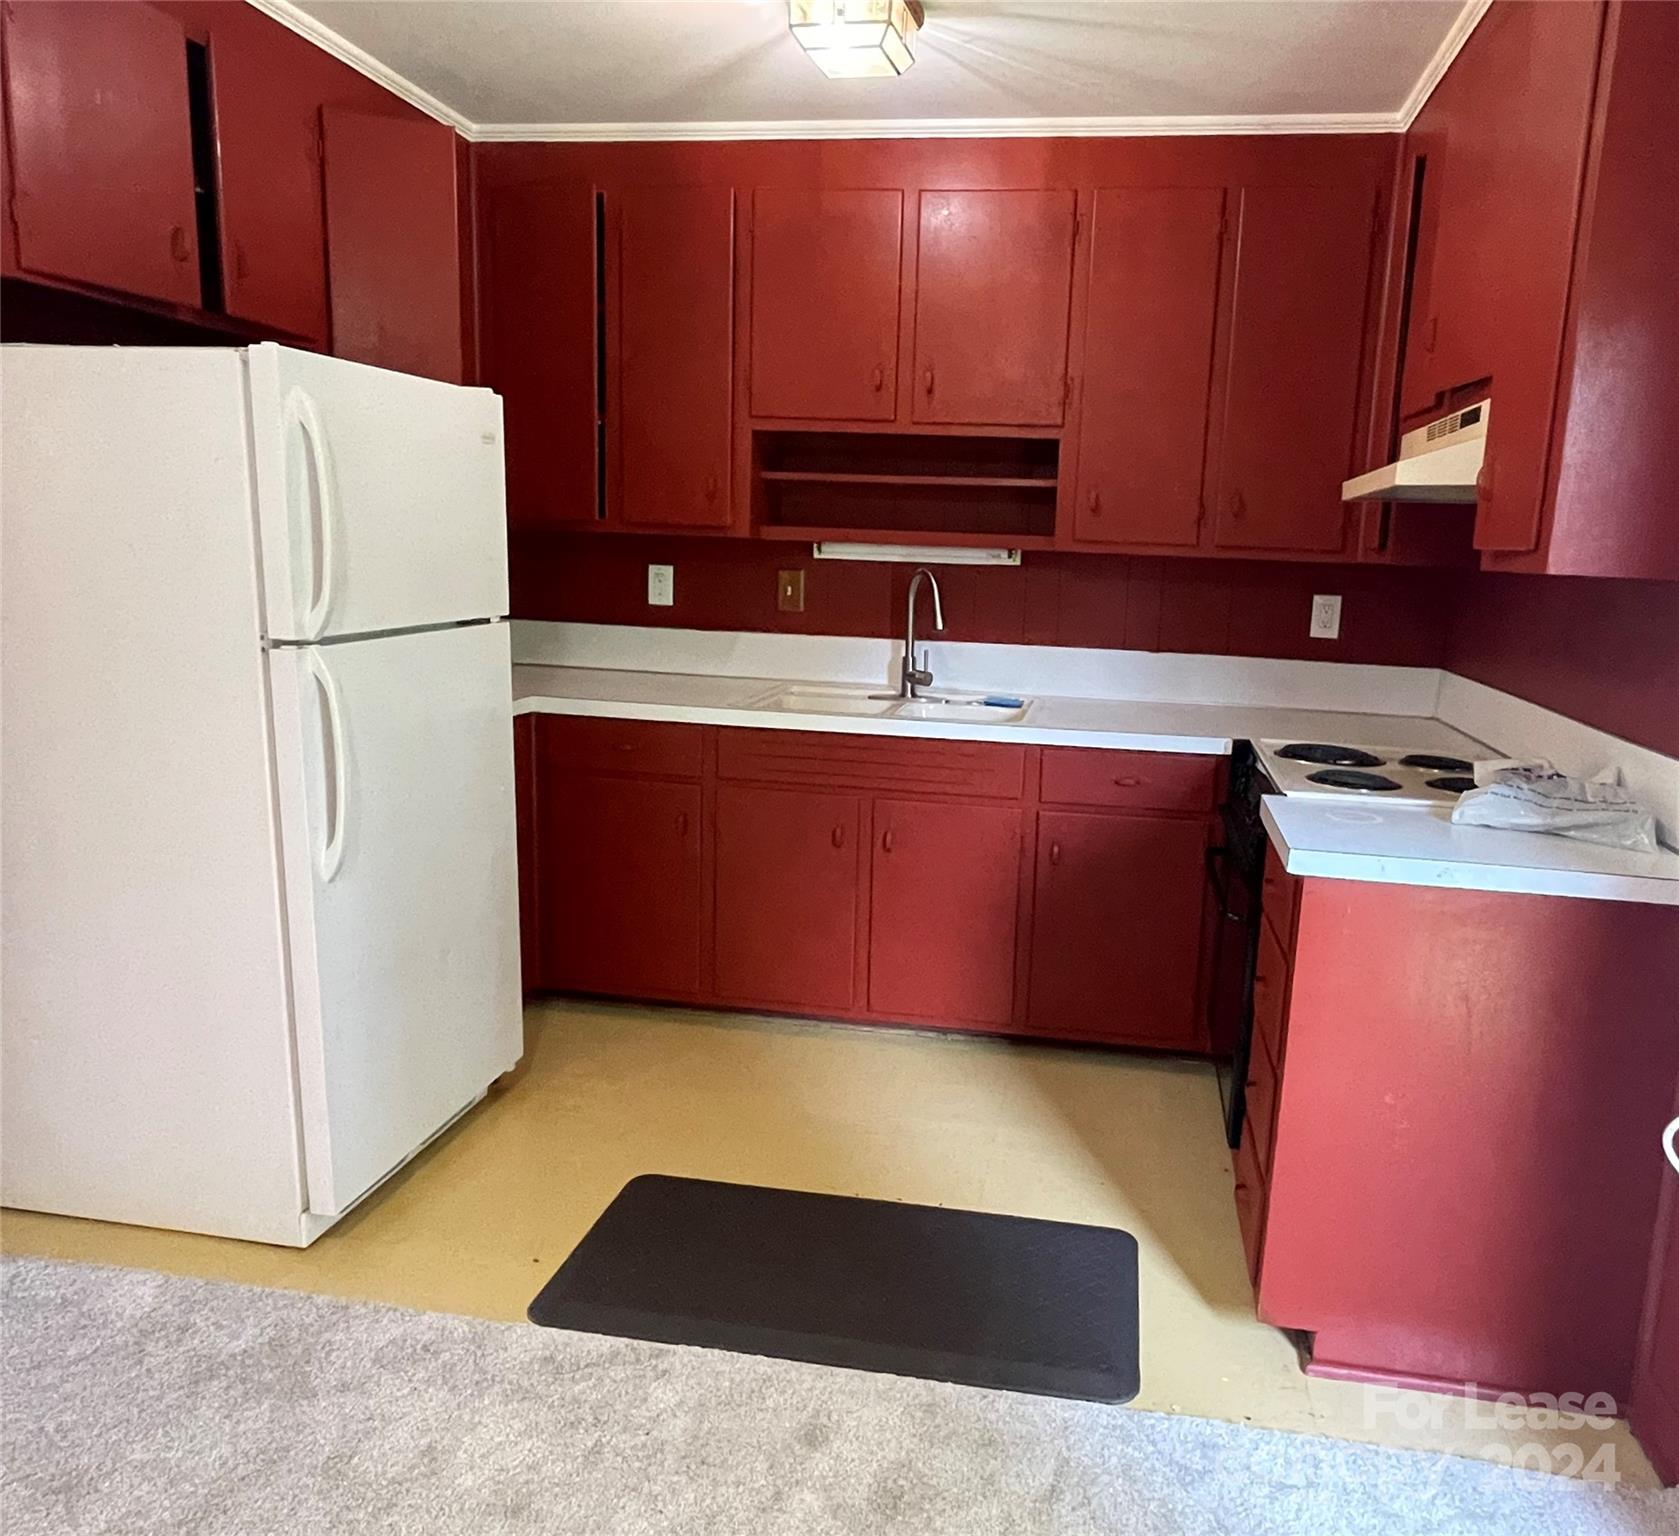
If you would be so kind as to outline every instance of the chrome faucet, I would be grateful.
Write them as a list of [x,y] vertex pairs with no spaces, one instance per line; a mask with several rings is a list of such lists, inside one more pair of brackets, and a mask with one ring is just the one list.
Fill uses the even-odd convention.
[[922,689],[933,683],[932,673],[923,665],[917,665],[915,654],[916,638],[916,609],[917,599],[923,580],[930,586],[932,596],[934,628],[942,632],[945,628],[939,587],[935,575],[924,566],[915,570],[909,585],[906,609],[905,647],[902,664],[898,697],[905,699],[920,698]]

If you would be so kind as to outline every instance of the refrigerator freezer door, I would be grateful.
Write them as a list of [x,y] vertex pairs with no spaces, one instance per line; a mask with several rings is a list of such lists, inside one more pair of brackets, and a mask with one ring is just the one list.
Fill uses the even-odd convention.
[[451,385],[264,343],[249,350],[248,361],[267,635],[274,640],[309,641],[504,616],[508,607],[501,399],[488,390]]
[[508,626],[485,624],[269,652],[309,1209],[319,1216],[337,1215],[391,1172],[516,1063],[522,1049]]

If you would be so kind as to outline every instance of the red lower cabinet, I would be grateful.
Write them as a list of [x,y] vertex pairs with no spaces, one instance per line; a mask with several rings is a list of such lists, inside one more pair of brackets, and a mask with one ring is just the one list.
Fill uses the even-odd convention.
[[861,859],[859,843],[860,801],[854,796],[725,784],[718,786],[715,813],[715,988],[720,997],[745,1003],[813,1010],[849,1009],[854,1002],[856,946]]
[[540,808],[541,909],[546,981],[562,989],[637,997],[692,996],[701,982],[701,789],[699,784],[598,776],[548,777],[542,786]]
[[1013,1015],[1022,813],[1017,807],[878,799],[874,806],[869,967],[869,1006],[873,1011],[895,1017],[1007,1028]]
[[1630,1413],[1631,1426],[1659,1474],[1669,1484],[1679,1483],[1679,1174],[1664,1167],[1665,1188],[1661,1218],[1658,1222],[1655,1260],[1651,1272]]
[[1036,892],[1032,931],[1028,1021],[1034,1031],[1188,1050],[1200,1043],[1196,1004],[1205,884],[1204,820],[1044,810],[1037,817]]

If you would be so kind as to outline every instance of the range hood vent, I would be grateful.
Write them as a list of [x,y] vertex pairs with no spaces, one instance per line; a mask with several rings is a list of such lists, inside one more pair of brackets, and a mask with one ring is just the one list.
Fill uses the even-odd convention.
[[1365,500],[1452,503],[1474,503],[1477,498],[1476,482],[1482,467],[1491,402],[1489,397],[1403,435],[1397,461],[1343,483],[1343,501]]

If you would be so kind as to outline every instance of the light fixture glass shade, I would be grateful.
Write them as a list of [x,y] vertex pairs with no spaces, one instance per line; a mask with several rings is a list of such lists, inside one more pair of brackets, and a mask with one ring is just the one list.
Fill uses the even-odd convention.
[[891,76],[903,74],[914,62],[913,41],[921,23],[921,7],[910,0],[789,0],[789,30],[825,74],[831,78],[862,78]]

